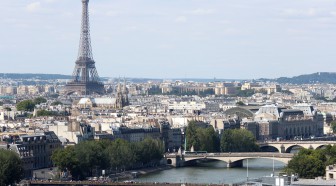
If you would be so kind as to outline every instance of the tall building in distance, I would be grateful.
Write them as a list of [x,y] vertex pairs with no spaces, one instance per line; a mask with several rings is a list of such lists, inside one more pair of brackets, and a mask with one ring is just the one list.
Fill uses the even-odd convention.
[[76,61],[74,70],[72,75],[72,79],[65,87],[64,94],[71,94],[76,93],[80,95],[87,95],[97,93],[95,94],[100,94],[104,93],[104,86],[102,82],[101,83],[95,66],[95,62],[93,59],[90,36],[89,15],[88,6],[89,0],[82,0],[82,15],[81,30],[80,41],[79,46],[78,57]]

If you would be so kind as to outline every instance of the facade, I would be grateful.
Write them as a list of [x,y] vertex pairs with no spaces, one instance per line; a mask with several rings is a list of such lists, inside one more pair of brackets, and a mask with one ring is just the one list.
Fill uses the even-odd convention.
[[161,139],[161,137],[160,128],[146,128],[132,129],[124,127],[120,127],[119,130],[120,134],[124,140],[126,140],[130,142],[138,142],[142,141],[147,138],[160,139]]
[[80,108],[92,108],[96,107],[102,109],[120,109],[124,107],[129,105],[128,92],[126,86],[126,84],[125,83],[122,90],[121,87],[120,83],[119,82],[117,90],[116,97],[108,97],[88,98],[81,98],[77,104],[77,107]]
[[19,144],[12,144],[4,143],[0,143],[0,151],[1,149],[15,151],[13,152],[17,153],[20,158],[21,159],[24,172],[23,174],[24,178],[32,178],[33,174],[34,157],[29,150],[25,147]]
[[251,132],[255,138],[255,139],[259,139],[259,124],[257,122],[251,121],[245,121],[244,123],[244,120],[241,124],[241,128],[244,129],[245,129]]
[[281,89],[280,85],[270,85],[272,86],[265,87],[265,88],[267,92],[267,94],[271,94],[274,93],[282,91],[281,90]]
[[53,166],[51,159],[52,152],[57,149],[62,147],[61,146],[61,142],[60,141],[54,132],[45,132],[41,134],[28,135],[20,136],[20,141],[14,143],[20,144],[18,148],[25,148],[29,150],[27,151],[30,151],[34,158],[33,169],[38,169],[45,168]]
[[211,119],[210,124],[215,130],[220,132],[221,133],[226,130],[231,129],[239,129],[240,127],[240,123],[241,123],[239,118],[230,118],[222,117],[220,118],[215,118]]
[[80,108],[91,108],[95,107],[102,108],[117,108],[116,98],[81,98],[77,104],[77,107]]
[[255,83],[252,83],[246,82],[241,86],[241,90],[242,90],[257,89],[261,87],[259,84]]
[[205,109],[206,107],[205,103],[191,102],[174,102],[169,104],[168,107],[169,110],[177,111],[181,111],[187,113],[194,113],[194,111],[199,111]]
[[[280,137],[278,133],[279,131],[279,122],[274,120],[272,121],[264,121],[258,122],[258,126],[259,132],[258,130],[259,135],[257,136],[259,136],[258,140],[266,140],[277,139],[275,138]],[[284,139],[286,139],[285,137]]]
[[30,134],[9,136],[7,135],[2,137],[3,143],[0,147],[1,148],[15,151],[23,161],[24,170],[24,174],[26,178],[32,178],[32,171],[36,169],[40,169],[54,166],[51,159],[52,152],[57,149],[61,147],[61,143],[59,139],[54,132],[44,132],[42,133]]
[[332,164],[334,165],[330,165],[326,167],[326,180],[336,180],[336,164]]
[[182,132],[181,128],[171,128],[170,124],[167,122],[161,122],[160,125],[160,131],[162,136],[161,138],[163,139],[164,147],[166,152],[177,152],[178,150],[182,145]]
[[234,83],[217,83],[215,89],[215,95],[231,95],[236,94],[237,90],[237,89]]
[[169,128],[168,135],[168,140],[167,138],[168,143],[167,147],[165,148],[167,148],[169,152],[177,152],[178,150],[182,145],[182,132],[180,128],[171,128],[170,130]]
[[94,139],[95,135],[95,128],[90,125],[84,123],[74,122],[69,123],[63,122],[65,123],[59,123],[55,125],[48,126],[48,130],[54,132],[58,137],[66,139],[66,143],[76,144],[82,141]]
[[[323,115],[315,111],[313,107],[307,106],[303,107],[299,106],[293,108],[300,108],[298,109],[288,109],[280,107],[273,105],[267,105],[260,108],[258,112],[255,115],[254,120],[259,123],[259,134],[260,140],[274,139],[278,138],[289,139],[298,139],[319,136],[323,136],[323,124],[324,120]],[[301,108],[302,110],[298,110]]]

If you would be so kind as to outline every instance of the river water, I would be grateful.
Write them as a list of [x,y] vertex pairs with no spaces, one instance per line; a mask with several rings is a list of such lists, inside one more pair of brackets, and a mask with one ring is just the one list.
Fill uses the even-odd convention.
[[[158,182],[181,183],[208,183],[219,184],[224,183],[228,184],[241,182],[247,180],[247,175],[249,179],[262,177],[263,176],[270,176],[273,172],[273,160],[267,159],[248,159],[248,169],[247,166],[247,160],[243,160],[243,167],[239,168],[227,168],[225,162],[219,161],[198,164],[197,166],[192,167],[188,167],[174,168],[167,170],[146,175],[140,177],[135,179],[135,181],[144,182]],[[285,165],[282,162],[274,161],[274,170],[276,176],[280,172]]]

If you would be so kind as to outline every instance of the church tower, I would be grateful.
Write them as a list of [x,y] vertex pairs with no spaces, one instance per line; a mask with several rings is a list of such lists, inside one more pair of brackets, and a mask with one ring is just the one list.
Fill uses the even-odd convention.
[[126,86],[126,79],[124,79],[123,92],[122,90],[123,100],[123,106],[128,106],[129,104],[128,93],[129,93]]

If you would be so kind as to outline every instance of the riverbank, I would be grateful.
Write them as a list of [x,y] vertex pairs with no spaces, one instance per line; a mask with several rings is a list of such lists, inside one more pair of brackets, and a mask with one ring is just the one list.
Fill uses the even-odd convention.
[[167,170],[173,168],[173,167],[166,165],[162,165],[164,166],[152,167],[138,170],[137,172],[138,172],[140,176],[143,175],[149,174],[152,173],[159,172],[165,170]]
[[161,166],[151,167],[134,170],[131,170],[115,174],[114,176],[113,174],[109,177],[115,181],[125,180],[132,179],[145,175],[153,173],[162,171],[171,169],[172,167],[167,165],[163,165]]

